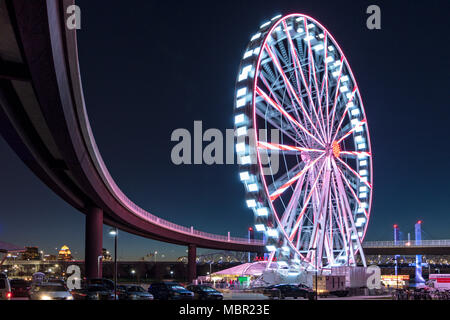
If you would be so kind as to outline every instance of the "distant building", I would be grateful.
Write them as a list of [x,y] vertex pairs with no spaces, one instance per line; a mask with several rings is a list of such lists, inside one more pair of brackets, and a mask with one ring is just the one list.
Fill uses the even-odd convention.
[[58,260],[67,261],[73,260],[73,258],[70,250],[68,246],[64,245],[59,251]]
[[60,258],[54,255],[45,255],[44,258],[44,260],[49,261],[56,261]]
[[103,261],[112,261],[112,257],[110,252],[108,251],[106,251],[108,250],[104,248],[102,249]]
[[38,247],[26,247],[25,250],[26,251],[22,253],[22,260],[30,261],[31,260],[40,260],[40,255]]

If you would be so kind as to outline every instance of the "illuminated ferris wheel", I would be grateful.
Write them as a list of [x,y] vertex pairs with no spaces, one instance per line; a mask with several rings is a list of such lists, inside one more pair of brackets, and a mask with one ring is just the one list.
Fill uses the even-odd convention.
[[271,258],[312,270],[317,266],[320,270],[336,266],[356,266],[358,252],[365,265],[362,243],[367,231],[371,208],[373,189],[372,154],[368,126],[360,91],[347,60],[337,43],[327,30],[313,18],[300,14],[278,16],[263,25],[253,37],[243,57],[237,81],[235,109],[236,149],[240,165],[240,177],[247,191],[247,204],[256,214],[256,231],[264,232]]

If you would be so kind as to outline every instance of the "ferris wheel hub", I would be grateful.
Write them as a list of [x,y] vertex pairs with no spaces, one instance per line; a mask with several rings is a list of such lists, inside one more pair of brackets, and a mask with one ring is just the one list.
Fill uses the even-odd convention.
[[332,154],[337,158],[339,158],[342,150],[341,149],[341,148],[338,142],[334,141],[336,142],[333,142],[332,147]]

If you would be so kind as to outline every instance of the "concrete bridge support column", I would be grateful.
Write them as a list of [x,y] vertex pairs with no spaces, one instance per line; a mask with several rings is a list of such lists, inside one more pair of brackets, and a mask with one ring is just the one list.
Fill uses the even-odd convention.
[[91,208],[86,216],[85,249],[85,276],[89,279],[98,278],[102,278],[102,260],[98,258],[102,256],[102,250],[103,246],[102,242],[103,238],[103,210],[98,208]]
[[193,280],[197,278],[196,269],[197,265],[196,258],[196,249],[197,249],[196,245],[192,245],[191,243],[188,248],[188,282],[191,283],[192,283]]

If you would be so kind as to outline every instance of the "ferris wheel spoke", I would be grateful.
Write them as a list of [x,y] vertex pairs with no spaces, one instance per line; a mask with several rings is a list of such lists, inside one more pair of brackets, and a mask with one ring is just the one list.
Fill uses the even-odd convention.
[[350,191],[353,197],[357,202],[360,209],[362,209],[367,219],[368,218],[369,218],[367,210],[362,206],[362,202],[360,198],[357,195],[355,191],[348,180],[339,168],[338,169],[340,174],[347,187]]
[[[310,88],[309,87],[305,78],[302,67],[300,61],[298,57],[297,51],[294,44],[291,36],[288,30],[287,25],[284,21],[285,34],[286,33],[289,45],[294,66],[297,66],[296,71],[298,67],[298,69],[300,74],[306,91],[309,99],[310,101],[310,106],[311,108],[314,112],[319,124],[319,128],[321,129],[323,137],[325,137],[324,132],[323,126],[321,126],[325,124],[321,123],[316,110],[315,105]],[[298,78],[297,77],[297,81],[299,85],[299,92],[300,90],[300,82]],[[304,108],[302,104],[301,104],[300,104],[303,110]],[[311,119],[309,118],[310,122],[312,123]],[[321,139],[324,141],[325,143],[325,139]],[[308,42],[310,46],[310,42],[308,41]],[[305,110],[303,111],[307,114]]]
[[313,135],[302,125],[296,120],[286,111],[272,99],[263,91],[258,87],[256,89],[257,94],[260,96],[268,103],[274,108],[280,112],[283,115],[291,122],[299,128],[305,133],[312,138],[323,147],[325,147],[324,144]]
[[[316,245],[318,257],[320,260],[323,256],[323,252],[325,245],[326,228],[328,200],[329,198],[329,186],[330,182],[331,168],[327,168],[324,174],[324,178],[322,184],[322,191],[320,197],[320,204],[317,213],[316,222],[315,224],[318,229],[317,236]],[[326,166],[330,166],[329,159],[325,162],[327,162]]]
[[324,155],[321,155],[320,157],[315,160],[310,164],[306,166],[303,170],[290,180],[284,185],[272,194],[271,193],[270,199],[272,202],[279,198],[283,193],[299,179],[315,165]]
[[333,177],[332,182],[333,190],[335,195],[336,201],[336,210],[338,217],[335,217],[336,221],[338,221],[339,227],[339,229],[344,246],[346,254],[347,260],[348,262],[349,257],[352,256],[349,249],[348,243],[351,242],[351,235],[349,231],[347,223],[343,221],[344,215],[341,208],[342,206],[341,198],[337,190],[335,179]]
[[[289,132],[284,129],[282,123],[281,125],[275,122],[274,120],[265,118],[265,120],[277,129],[284,134],[284,136],[288,137],[295,143],[302,143],[302,141],[300,141],[292,135],[293,134]],[[262,118],[266,117],[265,116],[263,112],[261,110],[257,109],[255,114]],[[306,145],[305,141],[304,143],[303,141],[304,145]]]
[[[335,241],[335,237],[337,238],[337,242],[342,244],[342,248],[347,248],[346,236],[342,220],[342,217],[339,210],[338,196],[337,195],[334,184],[334,177],[332,177],[330,185],[332,186],[330,194],[330,203],[332,203],[332,194],[334,191],[335,199],[335,206],[333,207],[330,206],[330,235],[332,247],[333,249],[333,242]],[[338,230],[331,229],[333,225],[333,217]],[[333,261],[337,260],[333,256]]]
[[346,197],[345,192],[339,186],[338,180],[338,176],[335,171],[335,180],[334,182],[336,191],[339,198],[339,202],[340,214],[342,218],[345,230],[346,230],[346,239],[348,252],[347,256],[352,262],[356,261],[352,237],[353,232],[349,224],[349,220],[348,216],[352,214],[344,200]]
[[[282,105],[280,102],[280,101],[273,89],[269,84],[262,72],[260,75],[260,78],[265,86],[270,92],[274,99],[276,103],[280,106]],[[295,112],[295,114],[299,123],[302,123],[305,127],[305,123],[303,123],[302,119],[301,119],[294,102],[291,98],[292,108]],[[303,137],[298,131],[296,127],[294,127],[294,129],[299,137],[305,142],[304,138]]]
[[349,171],[355,176],[362,182],[367,185],[370,189],[372,189],[372,185],[357,172],[352,168],[345,162],[339,158],[336,159]]
[[[335,132],[333,139],[331,139],[331,141],[335,141],[337,136],[339,133],[341,127],[349,110],[350,106],[353,101],[355,96],[358,89],[359,88],[355,86],[354,90],[352,91],[352,95],[347,104],[345,108]],[[332,121],[332,131],[333,129],[334,121],[333,123]]]
[[313,53],[312,52],[311,42],[309,39],[309,33],[307,25],[307,21],[306,20],[304,21],[306,34],[307,35],[308,51],[308,62],[311,67],[312,72],[315,86],[316,88],[317,105],[317,109],[319,109],[322,119],[320,120],[318,113],[315,106],[316,104],[312,104],[311,106],[313,109],[317,119],[319,123],[319,126],[321,129],[324,138],[326,136],[325,133],[324,129],[325,125],[322,108],[321,100],[319,97],[320,90],[317,79],[316,66]]
[[282,151],[288,151],[300,153],[302,152],[323,153],[325,153],[325,150],[315,149],[291,146],[276,144],[259,141],[258,142],[258,148],[265,150]]
[[365,124],[366,126],[367,121],[365,119],[361,121],[356,125],[356,126],[341,137],[337,142],[339,144],[350,136],[355,132],[362,128]]
[[363,152],[345,151],[341,151],[340,154],[340,156],[351,158],[371,158],[372,156],[372,154],[368,152]]
[[[284,72],[282,67],[279,62],[278,59],[269,46],[266,43],[265,48],[266,52],[268,53],[276,67],[276,68],[282,77],[285,83],[285,85],[289,88],[288,93],[290,96],[294,96],[295,99],[300,106],[309,122],[318,135],[319,139],[321,136],[317,128],[314,124],[308,113],[305,108],[301,100],[298,96],[295,90],[287,77]],[[324,141],[321,141],[320,144],[323,145]],[[314,139],[317,140],[316,136]]]
[[309,203],[314,193],[320,178],[325,165],[325,160],[322,165],[319,173],[314,183],[311,188],[311,190],[307,198],[306,197],[306,202],[304,206],[297,219],[297,221],[289,237],[290,242],[294,239],[297,232],[299,228],[301,220],[303,216],[308,208]]
[[332,141],[331,136],[334,123],[336,114],[336,112],[338,101],[340,90],[339,91],[340,85],[345,60],[344,56],[342,56],[340,62],[340,66],[338,78],[336,86],[336,90],[334,98],[334,101],[332,109],[332,113],[331,122],[329,122],[330,127],[329,128],[329,137],[330,141]]
[[[345,207],[347,211],[348,221],[349,219],[351,230],[355,236],[356,240],[357,247],[364,265],[365,267],[366,265],[365,257],[364,255],[361,240],[363,236],[364,235],[360,236],[357,230],[354,219],[353,214],[350,208],[349,202],[347,197],[342,197],[344,201]],[[341,174],[338,174],[339,169],[338,168],[336,162],[332,162],[335,172],[336,176],[336,180],[338,188],[341,194],[345,194],[345,187],[344,187]],[[353,250],[353,244],[351,247],[352,247]]]
[[320,100],[324,99],[323,98],[324,88],[326,92],[326,97],[325,101],[326,105],[326,113],[325,111],[326,117],[326,136],[329,137],[329,130],[330,132],[329,123],[329,91],[328,93],[329,87],[328,65],[327,61],[328,55],[328,34],[326,30],[324,33],[324,38],[325,62],[325,69],[324,76],[322,82],[322,87],[320,96]]
[[286,229],[286,228],[288,224],[288,220],[292,220],[293,214],[293,212],[296,208],[304,186],[305,179],[305,175],[303,175],[301,179],[298,180],[296,187],[287,207],[282,217],[281,222],[282,228]]

